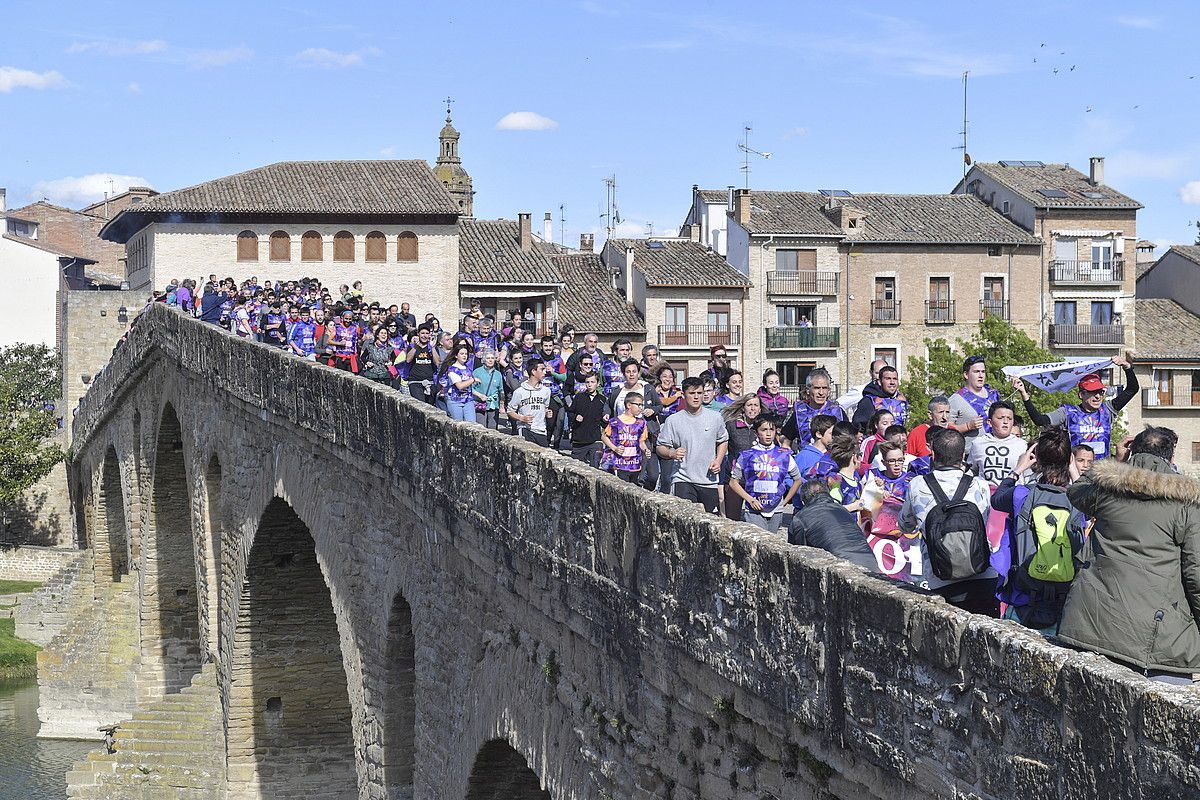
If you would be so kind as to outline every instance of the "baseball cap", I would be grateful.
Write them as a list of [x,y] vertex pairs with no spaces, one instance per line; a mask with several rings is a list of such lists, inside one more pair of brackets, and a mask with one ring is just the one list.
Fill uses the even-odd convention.
[[1078,384],[1079,389],[1085,391],[1101,391],[1105,389],[1104,384],[1097,373],[1089,373],[1081,378]]

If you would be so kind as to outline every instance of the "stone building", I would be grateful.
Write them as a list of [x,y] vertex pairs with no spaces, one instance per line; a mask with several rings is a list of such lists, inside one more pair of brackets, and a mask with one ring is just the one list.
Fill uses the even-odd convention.
[[809,371],[819,365],[829,370],[839,388],[864,382],[870,361],[879,358],[902,368],[910,356],[924,357],[926,339],[954,340],[971,336],[986,315],[997,315],[1036,336],[1039,297],[1031,290],[1038,278],[1040,241],[975,198],[957,195],[855,194],[840,189],[811,192],[772,192],[738,189],[729,218],[729,263],[752,283],[745,314],[761,335],[746,337],[743,368],[750,374],[769,366],[779,371],[784,388],[797,391]]
[[472,179],[463,166],[458,151],[460,135],[452,124],[450,111],[448,107],[445,123],[439,134],[439,154],[434,167],[434,172],[438,180],[442,182],[456,202],[461,217],[469,218],[473,216],[473,194]]
[[[699,225],[685,227],[686,237],[655,237],[647,239],[611,239],[606,242],[601,258],[626,300],[634,305],[645,320],[647,341],[658,346],[661,358],[675,366],[678,381],[688,375],[695,375],[706,368],[711,347],[724,347],[734,364],[740,364],[743,334],[753,335],[757,326],[746,324],[743,302],[751,283],[746,276],[731,267],[721,256],[698,241]],[[750,376],[747,383],[757,380],[757,376]]]
[[1005,161],[974,164],[953,192],[973,194],[1041,240],[1041,274],[1037,285],[1041,299],[1041,342],[1061,357],[1092,357],[1114,355],[1135,348],[1135,297],[1137,236],[1136,213],[1143,205],[1104,183],[1104,158],[1092,157],[1088,175],[1063,164],[1048,164],[1038,161]]
[[458,285],[458,204],[423,160],[321,161],[281,162],[152,197],[117,214],[101,231],[102,238],[127,246],[129,288],[145,290],[165,286],[170,279],[193,277],[201,284],[211,273],[243,279],[253,275],[263,280],[310,276],[333,286],[361,279],[367,295],[383,298],[406,296],[419,301],[416,306],[450,320],[455,316]]

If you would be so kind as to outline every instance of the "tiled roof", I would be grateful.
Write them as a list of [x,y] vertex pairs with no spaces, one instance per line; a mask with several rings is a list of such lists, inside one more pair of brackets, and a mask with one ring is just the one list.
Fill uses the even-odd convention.
[[634,249],[634,267],[642,272],[648,286],[707,287],[741,287],[750,285],[749,279],[726,263],[723,257],[697,242],[688,240],[652,239],[611,239],[610,243],[622,254],[628,246]]
[[94,260],[78,255],[50,245],[44,242],[27,237],[9,234],[2,234],[3,239],[19,243],[60,257],[77,258],[84,262],[95,263]]
[[728,204],[729,198],[729,189],[699,189],[698,193],[702,200],[707,203],[717,203]]
[[1140,280],[1152,271],[1161,261],[1172,253],[1174,253],[1199,266],[1200,266],[1200,246],[1194,245],[1172,245],[1165,254],[1158,259],[1152,262],[1137,264],[1136,275],[1136,279]]
[[1200,359],[1200,318],[1170,299],[1136,299],[1138,351],[1136,360],[1143,361],[1158,359]]
[[1158,262],[1156,261],[1140,261],[1136,263],[1136,280],[1140,280],[1142,278],[1155,267]]
[[[958,194],[878,194],[866,193],[838,199],[839,204],[865,213],[862,232],[846,239],[864,243],[938,244],[1041,244],[1039,240],[974,196]],[[751,232],[839,237],[847,236],[832,219],[836,209],[827,209],[829,199],[817,192],[751,192]]]
[[635,338],[644,336],[646,331],[644,321],[637,312],[611,284],[609,274],[596,253],[555,254],[552,258],[563,284],[559,294],[559,324],[570,323],[580,332],[611,333],[623,333]]
[[[991,177],[1038,208],[1088,208],[1139,209],[1143,206],[1137,201],[1104,184],[1094,185],[1089,182],[1088,176],[1064,164],[1044,164],[1040,166],[1008,166],[998,163],[978,163],[971,167]],[[1059,189],[1065,197],[1048,197],[1038,191],[1040,189]],[[1103,197],[1088,197],[1087,194],[1099,194]]]
[[553,285],[561,282],[548,254],[536,241],[528,251],[521,250],[519,240],[519,222],[514,220],[489,220],[467,219],[460,222],[460,281],[464,283],[494,283],[528,285]]
[[101,235],[112,240],[130,236],[151,218],[165,214],[237,214],[408,215],[458,215],[458,208],[445,186],[437,180],[427,163],[420,160],[345,160],[280,162],[185,188],[156,195],[124,210],[106,225]]

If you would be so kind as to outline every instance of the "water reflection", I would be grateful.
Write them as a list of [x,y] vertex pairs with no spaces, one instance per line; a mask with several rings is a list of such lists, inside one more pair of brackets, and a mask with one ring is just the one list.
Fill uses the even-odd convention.
[[37,717],[38,691],[35,679],[10,682],[0,681],[0,800],[64,800],[66,793],[65,774],[75,762],[84,758],[87,752],[98,747],[100,743],[37,739],[38,721]]

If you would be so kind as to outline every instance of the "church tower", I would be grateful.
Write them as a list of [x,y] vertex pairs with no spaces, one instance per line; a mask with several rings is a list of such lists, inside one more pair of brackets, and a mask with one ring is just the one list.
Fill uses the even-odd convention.
[[452,125],[450,105],[451,101],[448,97],[446,122],[439,135],[439,153],[434,169],[435,175],[447,188],[457,203],[461,217],[473,217],[472,202],[473,192],[471,178],[462,165],[458,150],[460,134]]

